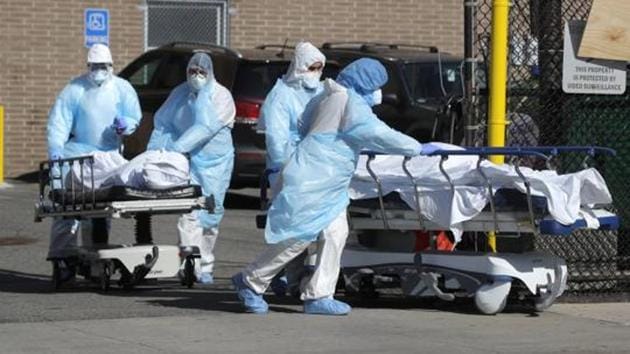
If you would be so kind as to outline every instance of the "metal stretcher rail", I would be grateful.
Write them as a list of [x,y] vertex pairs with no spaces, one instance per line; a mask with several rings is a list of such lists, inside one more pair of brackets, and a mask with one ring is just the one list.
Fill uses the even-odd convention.
[[[84,219],[91,218],[145,216],[155,214],[173,214],[184,213],[199,209],[205,209],[211,212],[214,210],[214,197],[201,196],[200,187],[190,185],[155,191],[122,187],[122,192],[111,187],[108,192],[121,192],[123,196],[115,193],[102,193],[103,189],[96,188],[93,168],[94,164],[94,156],[80,156],[78,157],[44,161],[39,164],[39,194],[35,209],[35,221],[39,222],[45,217],[58,217]],[[74,180],[77,176],[72,176],[72,168],[78,166],[78,181]],[[131,189],[132,195],[123,194]],[[114,194],[113,200],[110,194]]]
[[[546,224],[546,229],[564,233],[570,233],[572,228],[555,225],[552,219],[542,218],[537,222],[532,201],[531,187],[529,182],[520,169],[520,163],[518,159],[514,162],[515,171],[525,186],[527,209],[526,214],[521,212],[507,214],[502,213],[498,215],[493,196],[492,182],[480,167],[482,163],[488,156],[495,155],[542,158],[545,162],[548,168],[553,170],[552,160],[561,153],[568,152],[584,153],[587,155],[581,164],[586,168],[588,159],[598,154],[612,156],[616,156],[616,151],[609,148],[594,146],[539,146],[535,147],[508,147],[504,148],[488,147],[470,147],[459,150],[438,150],[424,156],[440,156],[439,168],[450,188],[452,201],[455,194],[455,185],[444,167],[444,162],[451,156],[462,156],[467,155],[478,156],[476,167],[477,171],[484,181],[487,188],[491,221],[487,212],[483,212],[477,217],[462,224],[466,231],[477,231],[498,232],[505,230],[518,233],[535,231],[542,221]],[[409,217],[410,211],[386,211],[381,178],[373,170],[371,164],[377,155],[384,155],[378,152],[370,151],[364,151],[360,153],[367,156],[366,169],[376,184],[381,220],[363,218],[359,220],[362,228],[367,229],[377,229],[376,223],[381,223],[385,230],[392,229],[390,218],[396,220],[395,229],[402,230],[419,229],[413,227],[414,222],[422,230],[438,230],[439,226],[423,218],[420,205],[420,193],[417,182],[409,170],[407,165],[412,157],[404,156],[401,168],[409,179],[414,191],[415,209],[415,217],[411,221]],[[597,211],[597,215],[606,222],[603,228],[608,229],[615,229],[619,226],[615,215],[604,211]],[[353,207],[352,210],[361,214],[369,214],[369,210]],[[577,222],[576,226],[584,226],[583,223]],[[492,227],[488,227],[490,220]],[[528,222],[521,221],[525,218]]]

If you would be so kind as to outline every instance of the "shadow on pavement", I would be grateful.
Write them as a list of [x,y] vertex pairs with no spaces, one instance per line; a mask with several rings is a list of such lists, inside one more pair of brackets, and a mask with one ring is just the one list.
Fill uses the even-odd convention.
[[[209,286],[197,285],[191,289],[184,288],[177,280],[172,279],[140,285],[130,290],[126,290],[114,285],[108,292],[101,292],[97,284],[82,279],[53,291],[50,277],[6,270],[0,270],[0,293],[46,294],[59,293],[71,293],[76,294],[85,293],[98,294],[109,297],[133,298],[148,305],[185,309],[242,313],[243,311],[236,294],[229,284],[229,278],[216,278],[218,284]],[[413,310],[446,312],[467,315],[484,316],[477,312],[471,299],[459,299],[454,302],[447,302],[432,298],[412,298],[395,295],[388,295],[375,298],[369,298],[354,296],[346,296],[342,291],[334,297],[349,304],[356,309]],[[264,298],[270,304],[270,312],[285,313],[301,313],[301,300],[289,296],[280,297],[267,293]],[[527,316],[538,316],[529,307],[516,304],[508,304],[503,313],[521,314]]]
[[27,294],[44,293],[48,293],[52,291],[51,282],[50,277],[39,275],[6,270],[0,270],[0,292],[23,293]]

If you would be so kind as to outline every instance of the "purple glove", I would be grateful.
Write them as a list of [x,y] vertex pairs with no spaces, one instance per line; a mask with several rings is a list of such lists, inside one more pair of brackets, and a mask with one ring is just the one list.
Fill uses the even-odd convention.
[[112,127],[116,132],[116,134],[121,135],[125,132],[128,126],[124,118],[120,117],[116,117],[114,120]]

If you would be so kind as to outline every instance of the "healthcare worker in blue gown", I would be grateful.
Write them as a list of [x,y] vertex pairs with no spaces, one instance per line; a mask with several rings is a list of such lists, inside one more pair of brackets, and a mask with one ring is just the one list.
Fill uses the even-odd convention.
[[223,201],[230,182],[234,160],[234,151],[231,132],[235,116],[235,104],[229,91],[215,80],[211,57],[204,53],[195,53],[187,65],[187,82],[182,83],[173,90],[165,102],[156,113],[154,120],[154,129],[147,147],[148,150],[164,149],[190,155],[191,178],[193,183],[201,185],[203,196],[214,196],[215,208],[213,214],[206,211],[197,211],[181,216],[177,225],[181,246],[196,246],[200,248],[201,260],[196,265],[195,273],[198,282],[205,284],[213,284],[214,248],[219,232],[219,225],[224,213]]
[[[288,161],[301,138],[298,128],[301,124],[302,114],[308,102],[323,90],[323,83],[320,81],[326,58],[315,46],[308,42],[300,42],[295,47],[294,55],[286,74],[279,78],[262,105],[261,113],[257,130],[265,132],[266,152],[266,169],[279,172],[269,174],[269,182],[271,189],[271,197],[277,195],[281,187],[279,171]],[[284,296],[288,287],[290,292],[299,294],[300,279],[305,275],[304,265],[307,252],[305,252],[287,265],[285,277],[284,271],[280,273],[272,280],[271,287],[276,295]]]
[[[72,80],[62,91],[57,98],[49,114],[47,132],[48,157],[52,160],[88,155],[96,151],[114,151],[118,149],[121,137],[133,133],[137,127],[141,118],[141,110],[136,92],[129,83],[113,74],[113,61],[109,48],[102,44],[94,44],[88,51],[87,60],[88,72]],[[58,218],[53,221],[51,232],[51,239],[48,257],[51,259],[64,257],[66,251],[76,246],[76,234],[78,230],[78,221]],[[92,222],[82,222],[82,242],[107,242],[108,223],[103,219],[93,219]],[[62,264],[61,273],[62,281],[72,277],[73,271],[70,266]],[[100,234],[89,235],[93,231]],[[90,241],[92,235],[96,239]],[[67,173],[65,170],[58,173]]]
[[[340,258],[348,233],[346,210],[349,203],[348,188],[361,150],[366,149],[386,153],[413,156],[423,153],[423,146],[414,139],[392,129],[376,117],[371,107],[381,102],[381,88],[388,80],[385,68],[376,60],[364,58],[352,63],[342,70],[335,81],[329,79],[324,82],[324,92],[313,99],[306,107],[303,118],[304,137],[282,170],[282,188],[273,201],[268,214],[265,236],[268,246],[256,259],[231,279],[246,312],[266,313],[269,307],[262,296],[274,275],[292,259],[314,242],[318,243],[317,260],[315,270],[300,296],[304,302],[304,312],[309,314],[346,315],[352,310],[349,305],[333,298],[340,269]],[[428,143],[424,150],[432,148]]]

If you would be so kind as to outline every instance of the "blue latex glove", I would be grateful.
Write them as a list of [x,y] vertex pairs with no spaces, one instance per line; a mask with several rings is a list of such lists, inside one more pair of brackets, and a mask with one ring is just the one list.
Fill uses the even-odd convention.
[[343,302],[334,299],[332,297],[328,298],[324,298],[315,300],[306,300],[304,303],[304,312],[308,314],[333,315],[347,315],[351,311],[351,307],[347,304]]
[[126,130],[128,126],[124,118],[122,117],[116,117],[112,125],[112,129],[114,129],[118,135],[123,135]]
[[57,149],[52,149],[50,150],[49,151],[49,160],[57,160],[63,158],[63,156],[62,151],[60,151]]
[[429,155],[437,151],[442,150],[443,150],[440,146],[430,143],[426,143],[421,145],[420,154],[423,155]]
[[246,312],[258,314],[264,314],[268,312],[268,305],[263,299],[262,295],[258,294],[247,286],[244,282],[242,273],[238,273],[231,278],[232,282],[237,292],[239,298]]

